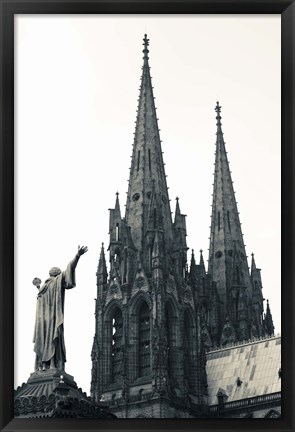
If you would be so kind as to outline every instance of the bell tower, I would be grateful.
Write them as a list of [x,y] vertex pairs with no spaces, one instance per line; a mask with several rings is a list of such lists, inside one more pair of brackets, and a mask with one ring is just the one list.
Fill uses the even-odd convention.
[[102,246],[97,273],[96,325],[92,353],[92,371],[91,394],[95,399],[108,401],[112,413],[123,418],[141,417],[174,418],[203,417],[206,413],[206,394],[207,390],[204,347],[201,331],[201,309],[197,294],[189,282],[187,263],[186,223],[177,198],[174,222],[172,218],[151,79],[149,61],[149,40],[145,34],[143,41],[143,63],[126,206],[125,216],[121,215],[119,197],[117,192],[114,209],[110,209],[109,239],[109,271],[107,271],[104,248]]

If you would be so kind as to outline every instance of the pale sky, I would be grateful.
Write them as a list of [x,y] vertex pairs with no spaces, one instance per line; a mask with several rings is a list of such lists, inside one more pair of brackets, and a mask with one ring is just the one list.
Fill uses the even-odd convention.
[[18,15],[16,20],[15,57],[16,62],[15,147],[15,206],[15,387],[27,381],[34,369],[33,336],[37,289],[31,284],[35,275],[45,280],[51,267],[57,266],[63,269],[76,253],[78,245],[87,245],[90,251],[81,258],[76,271],[77,287],[65,293],[65,338],[67,353],[66,370],[89,395],[91,364],[90,356],[94,332],[94,299],[96,295],[96,271],[101,244],[108,246],[109,209],[115,206],[115,193],[119,191],[122,217],[125,205],[142,63],[142,39],[145,31],[150,39],[150,62],[171,205],[171,211],[175,211],[175,198],[179,195],[181,212],[187,215],[187,240],[189,261],[191,249],[204,250],[204,259],[208,258],[216,125],[214,108],[218,99],[222,107],[222,123],[243,230],[249,266],[252,251],[257,265],[262,270],[263,294],[270,302],[276,332],[280,332],[281,275],[280,270],[281,243],[280,158],[281,145],[280,44],[280,15],[100,15]]

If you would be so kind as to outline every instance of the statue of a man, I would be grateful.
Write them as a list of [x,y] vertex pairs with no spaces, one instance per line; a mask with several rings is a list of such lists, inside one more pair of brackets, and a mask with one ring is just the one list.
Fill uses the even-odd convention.
[[42,286],[40,278],[34,278],[33,283],[39,290],[37,298],[36,317],[34,335],[33,339],[34,345],[34,350],[36,354],[36,362],[35,369],[44,371],[49,368],[52,369],[57,368],[63,370],[66,359],[66,353],[64,339],[64,330],[63,326],[64,318],[64,297],[65,289],[70,289],[75,287],[75,269],[79,260],[80,256],[87,252],[88,248],[83,246],[79,246],[78,251],[74,258],[68,265],[65,271],[62,272],[59,268],[53,267],[49,272],[49,277]]

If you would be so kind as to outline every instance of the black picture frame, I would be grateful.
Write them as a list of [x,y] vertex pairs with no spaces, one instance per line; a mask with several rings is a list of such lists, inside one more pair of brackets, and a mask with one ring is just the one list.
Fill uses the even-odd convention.
[[[2,0],[0,4],[1,54],[1,102],[0,191],[0,219],[1,223],[0,242],[1,277],[0,296],[0,427],[1,431],[29,431],[98,430],[102,431],[137,430],[150,430],[154,431],[167,430],[196,430],[200,431],[239,430],[248,430],[253,432],[263,430],[276,430],[295,431],[294,410],[295,403],[294,396],[295,383],[294,376],[294,352],[295,342],[294,308],[294,221],[294,153],[295,49],[295,1],[275,0],[243,1],[238,0],[168,1],[124,1],[90,0],[86,1],[64,0],[59,1],[45,0],[20,1]],[[283,336],[282,349],[282,419],[223,419],[209,420],[152,419],[145,421],[141,419],[87,421],[66,419],[13,419],[14,336],[14,163],[14,14],[34,14],[86,14],[97,13],[142,14],[146,13],[161,14],[205,14],[281,14],[282,56],[282,207],[282,332]],[[266,106],[265,110],[271,110],[271,106]]]

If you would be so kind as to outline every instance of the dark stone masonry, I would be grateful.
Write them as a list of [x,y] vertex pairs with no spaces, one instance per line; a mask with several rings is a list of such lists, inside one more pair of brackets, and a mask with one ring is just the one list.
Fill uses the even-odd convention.
[[[201,250],[198,265],[193,251],[188,265],[185,215],[181,213],[179,201],[177,197],[174,221],[172,219],[149,65],[148,48],[149,40],[144,36],[143,65],[125,215],[121,214],[118,192],[114,209],[110,209],[109,238],[108,246],[110,269],[107,270],[105,250],[102,244],[97,271],[96,328],[92,351],[92,368],[91,395],[95,401],[107,401],[112,413],[121,418],[145,417],[150,418],[197,418],[225,416],[231,417],[252,416],[265,406],[263,401],[241,406],[241,410],[237,409],[226,410],[230,389],[217,391],[210,395],[212,375],[206,369],[207,352],[229,346],[236,347],[248,341],[257,341],[273,336],[274,330],[269,304],[264,312],[261,277],[252,254],[251,272],[249,271],[239,216],[223,138],[221,119],[221,108],[218,102],[215,109],[217,123],[215,168],[208,272],[205,267]],[[237,370],[229,370],[227,383],[237,385]],[[272,405],[280,407],[280,397],[272,399]],[[243,392],[243,401],[251,394]],[[240,382],[241,389],[245,387],[245,382]],[[280,416],[280,409],[273,416]]]

